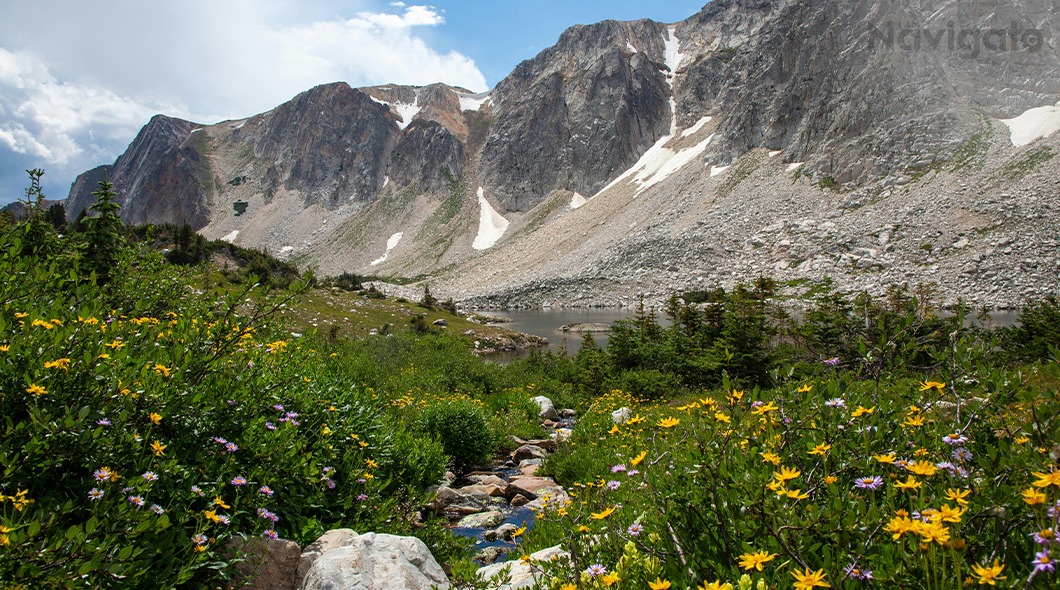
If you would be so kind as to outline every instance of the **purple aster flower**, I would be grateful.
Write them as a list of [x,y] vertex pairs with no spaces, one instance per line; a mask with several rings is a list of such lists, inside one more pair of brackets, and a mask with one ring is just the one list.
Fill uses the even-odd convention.
[[845,408],[846,406],[845,401],[841,398],[834,398],[825,402],[825,406],[832,408]]
[[158,480],[158,476],[154,472],[148,471],[142,474],[143,479],[149,482],[153,482]]
[[108,418],[104,417],[96,421],[97,425],[105,427],[108,427],[112,425],[111,421]]
[[113,472],[107,467],[102,468],[98,469],[93,472],[93,478],[98,481],[104,481],[108,480],[113,476]]
[[214,437],[213,440],[215,443],[223,445],[227,444],[227,440],[221,437]]
[[1056,540],[1056,533],[1054,529],[1050,528],[1046,528],[1036,532],[1032,535],[1035,543],[1044,546],[1052,545]]
[[195,485],[193,485],[190,489],[191,492],[201,497],[204,496],[204,493],[199,486]]
[[965,447],[959,447],[953,451],[951,455],[954,460],[960,462],[969,462],[973,458],[973,454]]
[[635,469],[632,469],[627,472],[627,476],[631,477],[640,474],[639,470]]
[[610,490],[614,491],[618,489],[621,485],[620,481],[612,480],[606,483],[606,487]]
[[242,476],[236,476],[231,482],[231,484],[238,487],[238,486],[242,486],[246,484],[247,480]]
[[276,426],[271,422],[267,422],[266,421],[265,426],[268,430],[272,431],[276,430]]
[[942,441],[947,444],[957,446],[961,446],[969,440],[964,436],[959,433],[952,433],[942,437]]
[[237,406],[238,404],[239,403],[235,400],[227,400],[227,404],[230,406]]
[[165,511],[160,505],[156,504],[152,504],[150,507],[151,511],[158,515],[162,515]]
[[823,362],[825,365],[834,367],[841,363],[839,357],[831,357],[833,358],[825,359]]
[[240,448],[235,443],[229,442],[225,444],[225,448],[226,452],[233,453],[234,453]]
[[1050,555],[1050,551],[1047,550],[1036,553],[1035,558],[1032,563],[1034,566],[1034,572],[1035,574],[1043,572],[1048,573],[1055,573],[1055,562]]
[[363,494],[359,494],[356,499],[359,501],[364,501],[368,499],[368,497],[367,495],[362,493]]
[[197,534],[192,537],[193,543],[199,546],[203,546],[208,542],[208,538],[202,534]]
[[359,483],[366,483],[367,480],[364,478],[358,478],[356,481]]
[[639,536],[643,532],[644,528],[640,523],[634,523],[629,526],[627,530],[630,535],[635,536]]
[[217,522],[220,524],[225,525],[229,525],[230,523],[230,519],[225,515],[218,515],[217,518]]
[[128,501],[137,507],[142,507],[144,504],[144,500],[141,496],[135,495],[128,496]]
[[334,467],[330,466],[325,466],[322,470],[323,475],[327,475],[334,471]]
[[844,574],[851,579],[860,580],[872,580],[874,579],[872,571],[858,568],[856,563],[852,563],[844,569]]
[[264,531],[263,535],[268,538],[273,539],[277,539],[278,535],[276,531],[269,529],[268,529]]
[[88,496],[90,500],[95,501],[102,499],[105,493],[104,491],[97,488],[93,488],[88,492]]
[[274,492],[270,487],[266,486],[261,486],[259,490],[259,494],[260,493],[267,496],[271,496],[275,493]]
[[293,420],[298,418],[299,414],[296,412],[286,412],[285,414],[285,418],[289,420]]
[[336,484],[333,480],[329,479],[326,479],[325,482],[326,486],[329,490],[333,490],[336,488]]
[[883,485],[883,479],[879,476],[870,476],[866,477],[860,478],[855,482],[855,487],[859,489],[864,489],[875,490]]
[[595,577],[603,575],[607,573],[607,568],[600,564],[593,564],[586,569],[585,573],[591,577]]
[[619,464],[611,467],[611,471],[614,473],[618,473],[627,471],[627,467],[623,464]]
[[276,410],[280,412],[283,412],[285,409],[283,405],[279,404],[276,404],[272,407]]

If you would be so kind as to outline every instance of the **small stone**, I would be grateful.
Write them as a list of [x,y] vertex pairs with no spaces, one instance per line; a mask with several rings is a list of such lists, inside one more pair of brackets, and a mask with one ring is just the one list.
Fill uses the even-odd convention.
[[516,494],[510,502],[511,506],[516,507],[524,506],[529,503],[529,499],[521,494]]
[[491,511],[470,515],[461,519],[456,526],[460,528],[474,528],[483,529],[496,527],[504,522],[504,515],[498,511],[493,510]]

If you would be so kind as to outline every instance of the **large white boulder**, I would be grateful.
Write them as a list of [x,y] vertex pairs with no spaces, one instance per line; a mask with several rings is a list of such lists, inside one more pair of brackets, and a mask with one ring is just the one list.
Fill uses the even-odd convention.
[[517,590],[533,586],[541,575],[541,563],[559,559],[570,554],[557,545],[534,553],[530,555],[531,561],[527,563],[517,560],[493,564],[479,569],[477,573],[480,579],[487,581],[502,573],[506,568],[510,568],[508,583],[499,585],[496,590]]
[[540,409],[539,416],[542,420],[552,420],[554,421],[559,420],[559,415],[552,401],[548,398],[544,396],[537,396],[532,399],[538,404]]
[[429,590],[436,588],[443,590],[450,588],[450,581],[425,544],[417,538],[373,533],[368,533],[345,540],[349,544],[326,551],[313,562],[302,584],[302,590],[388,590],[392,589]]

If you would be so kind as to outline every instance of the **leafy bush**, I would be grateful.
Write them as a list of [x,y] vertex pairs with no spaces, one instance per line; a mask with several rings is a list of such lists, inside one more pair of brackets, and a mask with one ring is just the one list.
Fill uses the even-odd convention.
[[487,463],[491,457],[494,444],[486,413],[481,404],[471,400],[452,400],[430,406],[423,411],[421,419],[421,428],[438,439],[449,456],[454,470],[458,473],[464,473],[470,468]]

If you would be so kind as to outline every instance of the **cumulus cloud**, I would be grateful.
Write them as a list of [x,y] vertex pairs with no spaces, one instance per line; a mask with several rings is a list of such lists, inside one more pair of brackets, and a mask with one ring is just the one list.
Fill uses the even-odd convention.
[[[39,0],[5,4],[5,18],[0,21],[0,149],[37,157],[55,169],[69,167],[71,174],[114,159],[155,112],[206,123],[252,115],[269,109],[318,84],[344,80],[354,86],[391,83],[420,85],[442,82],[479,91],[487,90],[486,80],[474,61],[460,53],[433,48],[425,30],[445,24],[443,14],[434,7],[376,0],[323,0],[309,4],[295,0],[185,0],[181,2],[144,2],[140,0],[104,0],[72,3],[64,0]],[[45,23],[33,28],[25,23]]]
[[[16,53],[0,48],[0,144],[17,153],[40,157],[49,164],[65,165],[91,147],[94,139],[111,140],[127,136],[135,131],[154,112],[152,107],[122,97],[105,89],[58,81],[39,58],[27,52]],[[90,145],[81,145],[87,140]]]

